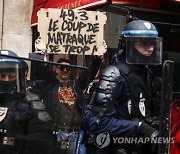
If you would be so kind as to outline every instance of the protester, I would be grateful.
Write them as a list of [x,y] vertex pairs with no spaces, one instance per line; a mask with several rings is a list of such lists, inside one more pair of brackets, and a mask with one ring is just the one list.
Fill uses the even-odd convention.
[[94,78],[96,74],[99,69],[102,59],[95,55],[90,66],[89,64],[88,70],[81,71],[82,73],[76,78],[75,76],[71,77],[71,73],[76,70],[71,66],[70,60],[63,58],[59,58],[57,62],[61,65],[56,65],[53,72],[53,65],[46,65],[46,72],[49,72],[50,80],[44,80],[43,83],[32,86],[33,91],[39,95],[40,95],[46,105],[47,108],[54,121],[54,133],[56,134],[57,140],[61,146],[56,149],[62,153],[72,154],[75,153],[76,149],[79,132],[81,125],[81,111],[85,104],[86,100],[85,96],[84,96],[83,92],[87,87],[88,83],[90,83]]

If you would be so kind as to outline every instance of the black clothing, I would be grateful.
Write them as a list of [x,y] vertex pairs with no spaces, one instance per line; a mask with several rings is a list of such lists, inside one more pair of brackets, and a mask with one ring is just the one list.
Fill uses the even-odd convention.
[[1,133],[0,134],[0,153],[3,154],[38,154],[40,153],[49,154],[51,153],[53,149],[51,148],[53,143],[52,141],[53,137],[51,126],[52,119],[46,111],[43,103],[42,103],[37,95],[28,93],[30,94],[26,94],[26,96],[22,97],[16,97],[11,94],[7,95],[4,96],[6,97],[1,97],[0,104],[0,111],[1,115],[0,126]]
[[[77,79],[69,80],[66,86],[64,88],[63,83],[62,83],[56,78],[55,74],[50,67],[49,69],[45,68],[50,77],[49,80],[40,81],[39,83],[35,84],[32,86],[33,92],[37,93],[43,99],[50,114],[55,121],[54,121],[59,129],[60,128],[71,128],[78,129],[80,125],[81,114],[80,110],[84,107],[85,99],[83,92],[87,86],[87,84],[93,80],[96,74],[100,67],[101,60],[97,58],[95,58],[92,62],[90,66],[88,67],[89,73],[87,73],[87,71],[82,72],[82,73]],[[65,94],[70,94],[66,97]]]
[[[151,126],[146,124],[146,119],[152,116],[152,81],[153,77],[147,66],[143,65],[128,65],[123,58],[107,68],[112,68],[111,76],[107,73],[100,75],[100,81],[97,83],[101,85],[95,89],[95,97],[100,95],[97,94],[103,94],[99,96],[103,96],[105,97],[98,97],[104,99],[97,101],[96,102],[97,98],[92,98],[91,103],[84,112],[83,117],[83,126],[89,133],[97,135],[101,133],[105,133],[105,132],[109,133],[110,137],[118,136],[125,137],[134,136],[139,137],[151,137],[154,133],[158,134],[158,131]],[[111,148],[111,145],[106,147],[102,149],[97,150],[98,148],[93,145],[88,145],[88,150],[93,151],[95,147],[96,153],[107,151],[105,152],[109,153],[108,148]],[[109,83],[117,76],[119,76],[119,82],[116,82],[116,85]],[[118,92],[118,97],[109,97],[112,92],[113,96]],[[120,73],[116,73],[115,68],[119,68],[118,69]],[[102,112],[104,108],[108,108],[104,110],[109,112]],[[103,79],[107,76],[110,79]],[[122,148],[120,144],[116,146]],[[104,82],[108,84],[100,84]],[[114,85],[114,90],[112,86],[110,85]],[[151,149],[148,150],[152,153]],[[101,117],[99,119],[99,113]],[[142,125],[147,127],[141,127]],[[108,91],[110,93],[105,93]],[[142,122],[140,126],[141,119]],[[132,150],[136,150],[136,148]]]

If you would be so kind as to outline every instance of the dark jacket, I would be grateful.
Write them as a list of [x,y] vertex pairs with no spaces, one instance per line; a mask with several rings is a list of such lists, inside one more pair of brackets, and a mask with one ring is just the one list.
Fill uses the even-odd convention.
[[[119,69],[121,76],[121,81],[118,85],[117,91],[118,95],[117,99],[117,103],[113,104],[113,108],[112,112],[106,113],[103,115],[98,125],[96,122],[98,118],[96,114],[88,108],[86,108],[83,114],[83,125],[85,129],[91,133],[96,134],[107,132],[112,136],[120,136],[125,137],[138,135],[139,120],[133,120],[136,119],[142,119],[144,120],[146,116],[143,116],[143,110],[147,110],[145,112],[148,118],[151,114],[151,109],[150,105],[151,91],[149,88],[149,84],[147,84],[147,77],[148,77],[147,73],[148,71],[145,66],[140,65],[142,66],[129,65],[126,63],[124,59],[121,60],[113,64],[114,65],[118,68],[119,66],[117,65],[121,65],[124,64],[123,67],[129,67],[129,72],[127,73],[134,73],[131,77],[130,82],[127,80],[129,80],[126,73]],[[142,108],[140,112],[139,102],[143,99],[143,102],[145,98],[144,106],[142,104]],[[141,94],[142,94],[142,98],[141,98]],[[131,104],[130,102],[129,100],[131,100]]]
[[0,129],[2,130],[0,134],[0,138],[1,142],[0,147],[0,153],[3,154],[37,154],[42,152],[46,154],[50,154],[52,152],[53,138],[51,127],[52,120],[48,113],[47,113],[43,103],[40,100],[37,95],[32,94],[28,93],[25,97],[15,97],[11,95],[9,95],[6,97],[1,97],[1,101],[0,105],[1,109],[7,109],[7,113],[6,111],[2,112],[5,116],[3,118],[0,123]]
[[[57,106],[58,108],[58,99],[57,101],[58,89],[61,87],[63,87],[59,81],[56,77],[55,73],[52,70],[52,68],[45,68],[50,77],[48,80],[35,81],[32,85],[32,91],[38,94],[44,101],[48,110],[48,111],[52,117],[55,121],[56,123],[57,117],[57,112],[61,112],[60,113],[63,111],[58,111]],[[73,87],[74,92],[76,95],[76,104],[79,111],[78,112],[80,113],[78,113],[81,117],[81,111],[85,104],[86,100],[85,96],[84,96],[83,92],[87,87],[88,83],[90,83],[94,78],[100,67],[101,61],[100,59],[96,58],[92,61],[92,62],[88,68],[88,73],[86,70],[82,72],[80,76],[77,78],[71,79],[69,82],[69,86],[72,87]],[[68,112],[63,114],[65,115],[64,116],[72,115],[74,113]]]

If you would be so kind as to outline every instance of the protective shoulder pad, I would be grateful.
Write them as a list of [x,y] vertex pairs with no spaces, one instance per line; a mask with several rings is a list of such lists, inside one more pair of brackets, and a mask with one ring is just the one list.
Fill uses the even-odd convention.
[[47,121],[51,120],[51,118],[47,111],[46,110],[44,103],[41,101],[33,101],[31,102],[33,110],[37,113],[37,116],[39,120],[43,121]]
[[38,115],[39,120],[44,121],[48,121],[52,120],[52,119],[49,114],[45,111],[40,111],[39,110]]
[[37,118],[42,121],[46,122],[47,121],[52,120],[52,119],[46,110],[46,108],[44,104],[40,99],[38,95],[31,93],[27,93],[26,96],[26,100],[31,104],[32,108],[33,111],[35,111],[33,112],[37,114]]
[[44,110],[45,108],[45,106],[43,102],[41,101],[32,101],[32,105],[34,109],[39,110]]
[[33,93],[27,93],[26,96],[25,96],[27,101],[35,101],[40,100],[39,96]]
[[100,79],[105,80],[112,82],[116,82],[120,80],[121,80],[121,75],[119,70],[116,66],[112,65],[111,65],[107,67],[103,70],[103,71],[100,77]]

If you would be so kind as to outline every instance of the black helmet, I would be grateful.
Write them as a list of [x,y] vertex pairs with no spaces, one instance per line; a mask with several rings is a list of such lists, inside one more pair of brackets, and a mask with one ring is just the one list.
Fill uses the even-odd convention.
[[9,50],[0,50],[0,94],[16,94],[25,93],[25,80],[22,65],[20,60],[16,59],[17,55],[13,52]]
[[151,22],[143,20],[136,20],[132,21],[127,24],[122,32],[124,42],[125,42],[126,55],[126,59],[127,63],[134,64],[161,64],[162,60],[162,55],[161,57],[162,51],[162,42],[161,38],[158,37],[158,32],[156,28]]
[[122,32],[123,36],[126,37],[131,37],[129,36],[133,37],[131,36],[136,37],[158,37],[158,32],[156,28],[151,22],[142,20],[135,20],[127,24]]

